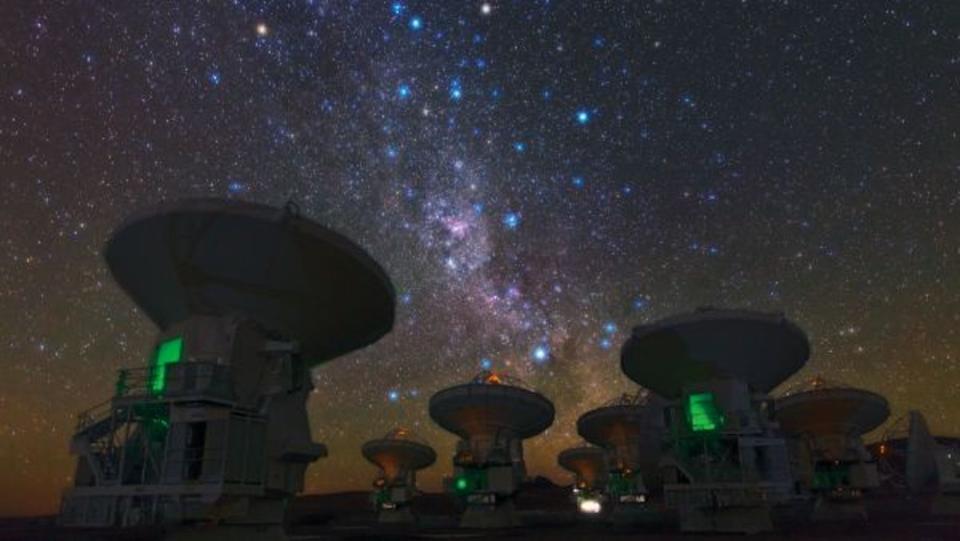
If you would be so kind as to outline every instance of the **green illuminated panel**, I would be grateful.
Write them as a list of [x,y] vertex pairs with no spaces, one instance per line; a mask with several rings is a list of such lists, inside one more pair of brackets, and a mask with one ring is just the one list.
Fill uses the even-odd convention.
[[150,388],[155,394],[159,394],[163,392],[166,386],[166,366],[180,361],[183,347],[183,340],[180,336],[163,342],[157,347],[153,362],[153,368],[150,380]]
[[468,469],[461,472],[461,475],[455,478],[453,486],[456,492],[464,495],[475,492],[484,490],[487,484],[486,479],[486,471],[479,469]]
[[722,426],[724,420],[715,403],[713,393],[706,392],[690,394],[687,399],[687,415],[691,428],[695,432],[710,431],[714,431],[718,429]]

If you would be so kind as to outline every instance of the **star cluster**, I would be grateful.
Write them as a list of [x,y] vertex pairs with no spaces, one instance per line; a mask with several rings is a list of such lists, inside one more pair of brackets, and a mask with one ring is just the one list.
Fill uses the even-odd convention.
[[280,205],[293,199],[307,215],[352,237],[383,263],[398,289],[396,329],[376,345],[318,368],[309,407],[315,439],[327,443],[331,455],[309,469],[311,492],[367,488],[374,472],[358,453],[362,442],[402,424],[437,447],[441,460],[420,476],[424,486],[436,490],[455,441],[426,416],[430,394],[488,368],[517,375],[555,401],[558,419],[548,432],[526,443],[529,471],[565,481],[555,454],[576,441],[576,416],[633,386],[619,371],[618,350],[633,325],[706,304],[783,311],[810,333],[814,356],[796,378],[817,374],[884,393],[897,416],[921,408],[936,431],[955,432],[960,424],[960,241],[960,19],[952,2],[636,1],[353,2],[344,0],[68,3],[15,0],[2,3],[0,49],[0,246],[0,462],[0,514],[52,512],[73,471],[67,445],[76,413],[109,397],[118,367],[143,365],[155,331],[110,279],[99,254],[113,227],[134,209],[182,196],[232,197]]

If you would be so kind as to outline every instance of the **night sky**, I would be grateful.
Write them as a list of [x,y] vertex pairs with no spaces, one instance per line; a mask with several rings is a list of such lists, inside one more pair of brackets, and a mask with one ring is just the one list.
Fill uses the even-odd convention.
[[410,427],[438,449],[438,463],[421,475],[422,485],[435,490],[449,466],[454,438],[433,425],[426,412],[429,395],[489,367],[517,375],[555,401],[558,419],[547,433],[526,443],[529,471],[568,483],[554,457],[576,441],[576,416],[635,386],[620,373],[618,351],[633,325],[705,305],[783,311],[809,333],[814,354],[796,378],[817,375],[882,392],[897,418],[910,408],[923,409],[933,430],[957,434],[960,423],[960,4],[954,1],[533,1],[400,1],[172,2],[3,0],[0,4],[0,420],[0,515],[53,512],[74,468],[67,449],[76,413],[109,398],[118,367],[145,365],[155,329],[113,283],[99,254],[112,229],[132,210],[187,195],[229,197],[281,205],[292,198],[311,217],[350,236],[383,263],[398,289],[396,328],[375,346],[318,367],[309,408],[315,439],[327,443],[331,454],[308,471],[311,492],[369,488],[376,470],[360,456],[360,444],[399,425]]

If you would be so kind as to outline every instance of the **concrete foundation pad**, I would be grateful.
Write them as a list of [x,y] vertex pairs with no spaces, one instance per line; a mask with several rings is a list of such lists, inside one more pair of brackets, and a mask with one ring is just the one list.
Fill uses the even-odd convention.
[[810,518],[815,521],[825,522],[832,521],[864,521],[868,518],[864,500],[842,501],[838,501],[821,498],[817,500]]
[[664,515],[660,510],[643,504],[621,504],[615,506],[608,515],[609,522],[616,528],[651,527],[661,526],[663,523]]
[[960,493],[951,493],[947,494],[941,493],[935,495],[931,501],[930,513],[933,515],[942,516],[960,517]]
[[461,517],[460,526],[464,528],[505,528],[516,527],[521,525],[519,518],[515,512],[513,502],[508,501],[495,505],[469,505]]
[[245,525],[241,526],[235,525],[185,526],[173,528],[162,537],[163,541],[286,541],[288,538],[282,526],[278,524],[270,525]]
[[415,525],[417,522],[416,518],[409,507],[404,507],[399,509],[387,510],[381,509],[378,513],[378,522],[382,524],[407,525]]
[[738,507],[734,508],[712,509],[692,509],[680,511],[680,529],[684,532],[704,532],[737,533],[749,534],[773,531],[772,517],[769,509],[765,507]]

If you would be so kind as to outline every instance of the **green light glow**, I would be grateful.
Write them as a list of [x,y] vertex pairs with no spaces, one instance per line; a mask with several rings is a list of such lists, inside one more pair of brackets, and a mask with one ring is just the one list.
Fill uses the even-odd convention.
[[180,361],[183,347],[183,338],[177,337],[165,341],[158,345],[154,356],[152,373],[150,377],[150,388],[153,393],[158,394],[162,393],[166,386],[166,366]]
[[814,476],[811,488],[823,490],[833,490],[837,488],[850,485],[850,481],[849,464],[844,464],[818,463],[815,468]]
[[464,491],[468,489],[469,483],[465,477],[461,477],[456,480],[455,484],[455,488],[459,491]]
[[721,427],[724,421],[722,415],[716,406],[713,393],[706,392],[690,394],[687,400],[687,416],[691,427],[694,432],[710,431],[714,431]]
[[607,490],[611,495],[618,496],[622,494],[628,494],[632,491],[634,484],[630,476],[621,472],[611,472],[607,484]]

